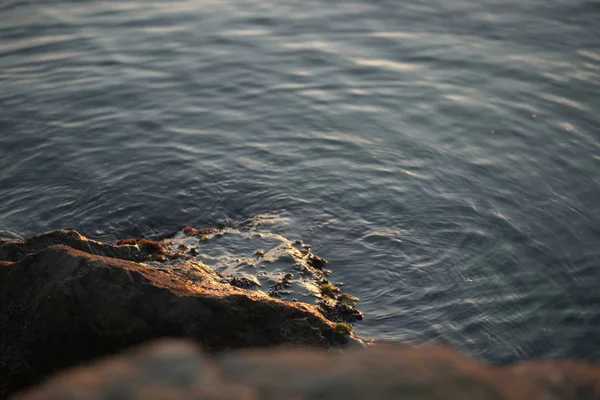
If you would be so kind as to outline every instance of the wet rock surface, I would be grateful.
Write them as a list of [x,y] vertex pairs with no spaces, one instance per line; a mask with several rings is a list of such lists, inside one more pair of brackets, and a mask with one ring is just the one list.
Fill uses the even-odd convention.
[[[109,245],[89,240],[74,231],[57,231],[20,241],[3,241],[0,245],[0,256],[7,261],[0,265],[0,397],[37,382],[60,369],[112,353],[149,339],[161,337],[187,337],[195,339],[207,351],[219,351],[232,348],[261,347],[285,344],[289,345],[327,347],[336,341],[334,324],[323,317],[316,307],[305,303],[280,301],[258,291],[240,288],[201,261],[184,256],[171,258],[169,248],[158,253],[152,244],[152,254],[137,243],[124,243],[120,246]],[[157,261],[150,255],[165,255],[166,261]],[[238,278],[239,286],[247,286],[248,282]],[[140,256],[145,262],[128,261]]]
[[342,353],[313,350],[284,348],[227,352],[212,358],[203,353],[190,341],[159,341],[86,366],[64,372],[35,389],[15,396],[14,400],[103,399],[342,399],[468,400],[590,400],[600,398],[600,368],[583,362],[559,361],[526,363],[514,366],[494,367],[482,364],[445,347],[410,348],[397,346],[373,347],[348,350]]
[[[213,269],[227,282],[233,286],[256,291],[285,301],[298,301],[319,306],[320,311],[327,314],[327,318],[335,321],[354,322],[362,320],[362,315],[355,306],[358,299],[340,291],[330,280],[331,271],[326,269],[327,261],[312,252],[310,245],[298,240],[293,241],[260,227],[260,222],[249,220],[237,226],[218,228],[202,228],[186,227],[181,231],[158,245],[160,253],[151,253],[149,249],[145,251],[145,261],[151,265],[165,269],[171,268],[173,259],[180,263],[182,259],[202,263]],[[142,244],[143,240],[128,239],[117,242],[117,244],[137,244],[140,249],[146,249]]]

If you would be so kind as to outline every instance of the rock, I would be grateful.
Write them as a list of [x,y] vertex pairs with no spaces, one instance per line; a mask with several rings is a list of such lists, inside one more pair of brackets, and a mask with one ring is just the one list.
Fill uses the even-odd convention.
[[14,400],[103,399],[208,399],[332,399],[465,400],[590,400],[599,398],[600,367],[580,362],[534,362],[516,366],[494,367],[479,363],[448,348],[435,346],[420,348],[393,346],[355,348],[339,353],[316,350],[282,348],[231,352],[212,357],[203,354],[192,342],[171,340],[152,343],[115,357],[108,358],[90,365],[64,372],[35,389],[17,395]]
[[233,276],[235,277],[230,277],[227,279],[230,285],[240,288],[251,289],[253,289],[260,286],[260,283],[257,282],[251,279],[245,277],[241,277]]
[[539,362],[524,362],[518,364],[512,368],[513,372],[543,387],[557,399],[564,400],[573,400],[600,399],[600,367],[592,365],[586,362],[567,360],[550,360]]
[[139,260],[139,249],[134,246],[116,246],[95,241],[87,238],[76,231],[72,230],[57,230],[33,236],[24,240],[8,240],[0,239],[0,260],[11,261],[16,262],[28,254],[34,253],[47,247],[58,244],[66,245],[74,249],[83,251],[91,254],[127,260]]
[[337,322],[347,322],[351,323],[363,320],[363,315],[356,307],[345,302],[325,298],[318,301],[317,305],[322,314],[329,320]]
[[[125,246],[117,247],[88,240],[74,231],[58,231],[21,241],[2,242],[2,258],[16,261],[0,267],[0,398],[13,391],[33,383],[62,368],[86,361],[152,338],[165,337],[192,337],[209,352],[239,347],[261,347],[281,344],[326,347],[333,343],[333,323],[325,319],[315,307],[306,304],[282,302],[257,292],[236,288],[226,283],[210,268],[194,268],[194,280],[167,269],[156,268],[114,257],[128,258],[131,254]],[[84,250],[53,244],[60,240]],[[181,260],[183,270],[189,261]]]
[[145,238],[140,239],[128,238],[120,240],[115,243],[116,246],[132,246],[136,247],[143,253],[147,255],[162,255],[166,254],[165,244],[161,241],[150,240]]
[[308,257],[307,256],[309,265],[315,268],[319,269],[323,269],[323,268],[327,263],[327,261],[321,257],[318,256],[311,253],[310,253]]
[[203,356],[191,342],[164,341],[148,345],[139,349],[127,352],[120,356],[109,358],[89,366],[79,368],[62,374],[38,389],[15,396],[14,399],[82,399],[201,399],[256,399],[257,395],[251,388],[220,380],[217,369],[213,362]]

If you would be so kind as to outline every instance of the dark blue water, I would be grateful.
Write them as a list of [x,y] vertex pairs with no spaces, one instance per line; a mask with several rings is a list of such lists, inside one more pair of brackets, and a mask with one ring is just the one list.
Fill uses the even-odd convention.
[[0,234],[16,237],[66,226],[92,237],[108,240],[134,235],[164,235],[184,225],[234,224],[252,216],[269,216],[273,232],[312,243],[314,252],[329,259],[334,279],[343,282],[347,291],[361,298],[359,305],[367,318],[355,327],[363,336],[417,342],[441,339],[492,361],[564,356],[600,360],[600,18],[599,0],[469,1],[465,0],[387,1],[288,0],[279,2],[248,1],[109,1],[3,0],[0,4]]

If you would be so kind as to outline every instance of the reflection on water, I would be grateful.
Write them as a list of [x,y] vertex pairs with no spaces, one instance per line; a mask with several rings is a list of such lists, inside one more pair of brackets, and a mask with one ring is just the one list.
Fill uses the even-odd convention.
[[366,319],[355,327],[361,335],[398,340],[423,341],[441,339],[495,361],[546,356],[572,356],[598,359],[596,332],[600,324],[599,300],[600,172],[598,5],[587,0],[543,2],[438,0],[398,2],[295,0],[276,5],[257,1],[165,1],[87,2],[9,0],[0,6],[0,234],[14,237],[67,226],[99,239],[168,234],[187,224],[199,226],[230,225],[261,213],[282,215],[268,227],[272,233],[313,243],[315,253],[324,256],[347,291],[358,296]]

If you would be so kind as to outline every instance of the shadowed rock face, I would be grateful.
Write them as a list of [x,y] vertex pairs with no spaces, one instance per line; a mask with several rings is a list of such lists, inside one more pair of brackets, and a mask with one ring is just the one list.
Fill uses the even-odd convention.
[[512,367],[494,367],[478,363],[447,348],[374,347],[349,350],[342,354],[316,350],[282,349],[235,351],[213,358],[205,357],[193,343],[182,341],[160,341],[88,366],[65,372],[34,390],[15,397],[16,400],[53,400],[72,398],[91,400],[111,398],[127,399],[320,399],[495,400],[587,400],[600,398],[599,382],[600,369],[584,363],[570,362],[550,362],[530,363]]
[[[315,307],[300,303],[287,303],[223,283],[213,270],[200,264],[193,267],[193,279],[186,279],[184,275],[113,257],[135,255],[136,246],[117,247],[87,240],[75,232],[59,231],[21,241],[0,243],[0,255],[14,262],[0,264],[0,398],[35,382],[55,371],[153,338],[164,337],[191,337],[210,351],[239,347],[260,347],[284,344],[327,347],[335,338],[334,325],[320,314]],[[70,245],[54,244],[64,240]]]

